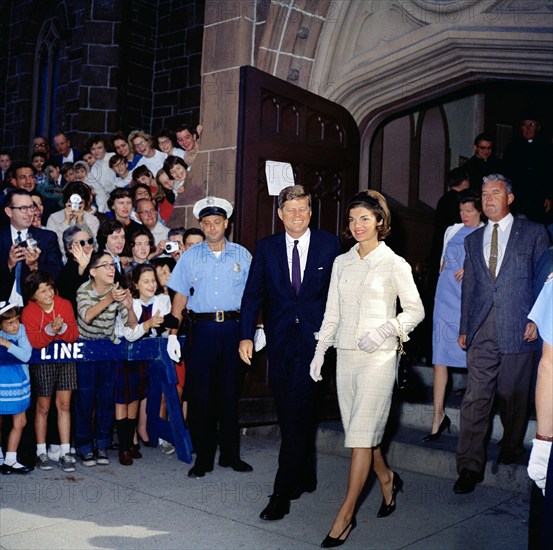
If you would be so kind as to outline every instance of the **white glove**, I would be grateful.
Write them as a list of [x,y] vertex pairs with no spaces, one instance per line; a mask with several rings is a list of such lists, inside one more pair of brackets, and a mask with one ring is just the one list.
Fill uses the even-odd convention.
[[263,328],[258,328],[255,333],[254,336],[254,352],[258,352],[263,349],[266,345],[266,337],[265,332]]
[[321,375],[321,370],[324,363],[324,356],[329,346],[318,340],[314,356],[310,364],[310,375],[312,379],[316,382],[320,381],[323,379]]
[[177,335],[169,335],[167,345],[167,352],[172,361],[176,362],[176,363],[180,362],[181,356],[181,350]]
[[535,439],[533,439],[533,445],[527,470],[530,477],[542,491],[545,496],[545,489],[549,458],[552,446],[552,442]]
[[376,328],[368,331],[359,339],[358,346],[360,349],[368,353],[372,353],[381,346],[388,337],[397,336],[397,329],[394,323],[387,321]]

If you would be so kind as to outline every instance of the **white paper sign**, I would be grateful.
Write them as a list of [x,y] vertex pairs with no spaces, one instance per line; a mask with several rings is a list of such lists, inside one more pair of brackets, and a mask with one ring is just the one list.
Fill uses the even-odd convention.
[[267,160],[265,164],[265,169],[269,195],[272,196],[278,196],[281,190],[289,186],[295,185],[293,170],[290,163]]

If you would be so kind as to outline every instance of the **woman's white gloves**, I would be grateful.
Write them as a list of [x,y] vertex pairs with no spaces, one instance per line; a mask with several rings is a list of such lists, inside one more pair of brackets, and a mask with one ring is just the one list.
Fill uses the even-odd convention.
[[548,466],[549,459],[552,447],[552,442],[535,439],[533,439],[533,445],[527,470],[530,477],[542,491],[545,496],[545,490]]
[[379,326],[366,332],[360,339],[357,346],[362,350],[368,353],[372,353],[380,347],[388,337],[397,336],[397,328],[396,324],[390,321],[387,321]]
[[318,341],[316,346],[315,353],[310,365],[310,375],[313,380],[317,382],[322,380],[321,371],[322,367],[324,363],[324,357],[327,350],[330,346],[326,344],[321,341]]

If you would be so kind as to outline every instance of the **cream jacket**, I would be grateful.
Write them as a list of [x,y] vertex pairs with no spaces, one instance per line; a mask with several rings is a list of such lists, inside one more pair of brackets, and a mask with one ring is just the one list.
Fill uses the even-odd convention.
[[[358,255],[358,243],[348,252],[337,257],[334,262],[324,319],[318,336],[320,341],[340,349],[358,349],[358,341],[366,332],[379,326],[387,321],[392,321],[396,327],[399,322],[404,342],[408,340],[408,334],[424,319],[424,309],[413,279],[411,268],[405,260],[393,252],[383,241],[363,260]],[[389,337],[376,351],[389,351],[397,348],[397,337]],[[398,315],[396,306],[398,296],[400,300],[402,311]]]

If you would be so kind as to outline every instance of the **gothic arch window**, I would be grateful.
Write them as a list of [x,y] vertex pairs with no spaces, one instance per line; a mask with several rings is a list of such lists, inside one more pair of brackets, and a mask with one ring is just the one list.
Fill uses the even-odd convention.
[[51,141],[54,133],[59,71],[60,43],[60,37],[59,26],[55,18],[51,18],[43,23],[36,43],[33,89],[33,105],[31,138],[37,135],[45,136]]

